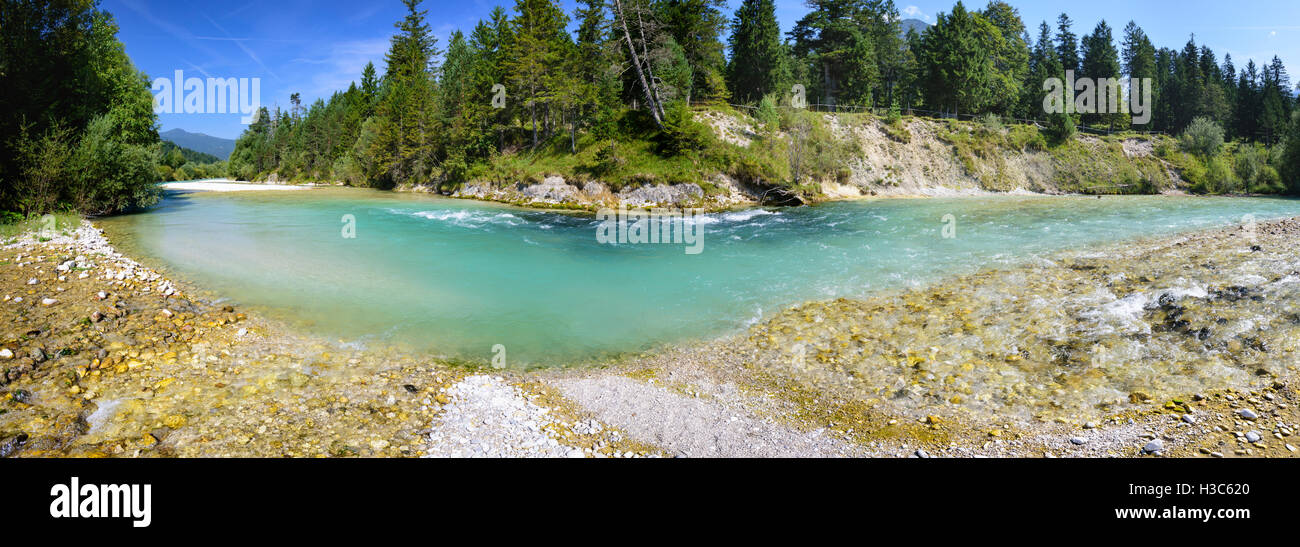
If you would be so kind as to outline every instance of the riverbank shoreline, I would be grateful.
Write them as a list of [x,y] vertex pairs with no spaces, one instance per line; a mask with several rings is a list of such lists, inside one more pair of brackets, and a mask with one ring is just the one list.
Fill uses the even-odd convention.
[[[862,301],[809,302],[764,319],[746,333],[586,367],[530,372],[469,368],[386,348],[361,348],[291,332],[275,322],[239,313],[215,299],[191,295],[178,284],[118,253],[94,226],[87,222],[73,232],[46,239],[29,235],[7,244],[0,259],[0,291],[5,292],[4,386],[0,386],[0,456],[504,456],[583,457],[620,456],[974,457],[1293,456],[1298,409],[1293,366],[1269,370],[1259,385],[1224,386],[1192,393],[1132,391],[1128,401],[1081,419],[1047,413],[973,411],[925,394],[920,405],[862,396],[840,375],[817,377],[789,367],[786,348],[764,342],[809,313],[858,321],[857,309],[911,299],[933,302],[934,287]],[[1221,246],[1209,254],[1226,261],[1294,256],[1300,221],[1286,220],[1259,224],[1256,244],[1222,243],[1236,228],[1220,228],[1124,245],[1137,257],[1163,249]],[[924,355],[903,351],[903,369],[938,374]],[[826,371],[844,370],[833,351],[822,360],[820,350],[805,354]],[[959,279],[1014,277],[1021,269],[988,271]],[[1056,269],[1088,275],[1100,266],[1092,263]],[[1008,355],[999,367],[1025,361]],[[834,331],[818,328],[809,339]],[[905,305],[894,313],[916,314]],[[1038,284],[1022,288],[1031,296]]]

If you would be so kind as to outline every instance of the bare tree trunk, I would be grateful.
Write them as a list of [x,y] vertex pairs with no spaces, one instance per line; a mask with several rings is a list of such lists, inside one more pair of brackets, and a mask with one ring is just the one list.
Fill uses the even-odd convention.
[[636,12],[638,19],[638,29],[641,39],[643,58],[645,62],[645,68],[648,74],[655,101],[655,106],[658,110],[658,115],[662,117],[666,117],[666,113],[662,99],[659,94],[659,80],[654,76],[653,67],[648,49],[648,40],[645,34],[645,24],[641,14],[641,9],[637,9]]
[[662,130],[663,124],[661,112],[657,105],[655,94],[648,83],[628,27],[621,0],[614,0],[614,6],[621,24],[634,68],[635,68],[650,111],[657,126]]

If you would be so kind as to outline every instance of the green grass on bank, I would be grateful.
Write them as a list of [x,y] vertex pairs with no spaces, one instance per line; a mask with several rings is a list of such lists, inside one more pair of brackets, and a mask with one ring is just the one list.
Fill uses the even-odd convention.
[[76,213],[62,212],[48,215],[24,217],[16,213],[6,212],[0,214],[0,241],[8,243],[25,233],[32,232],[42,235],[37,236],[47,238],[52,235],[65,234],[74,230],[81,224],[82,216]]

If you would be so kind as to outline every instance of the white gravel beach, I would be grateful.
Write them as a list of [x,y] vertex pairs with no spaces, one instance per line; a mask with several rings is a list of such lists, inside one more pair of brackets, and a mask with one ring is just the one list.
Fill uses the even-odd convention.
[[161,187],[167,190],[228,192],[239,191],[266,191],[289,190],[301,190],[308,189],[312,185],[291,185],[255,183],[243,181],[237,181],[226,179],[213,179],[209,180],[162,183]]

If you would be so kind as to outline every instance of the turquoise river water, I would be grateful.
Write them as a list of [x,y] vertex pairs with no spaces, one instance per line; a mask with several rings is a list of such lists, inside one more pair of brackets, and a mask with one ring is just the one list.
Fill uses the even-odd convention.
[[[724,335],[741,329],[782,308],[810,300],[860,296],[933,282],[946,276],[1017,263],[1056,250],[1238,223],[1248,214],[1259,220],[1300,214],[1300,200],[1155,196],[1093,198],[1020,196],[843,202],[789,209],[747,209],[702,217],[703,252],[688,255],[683,244],[604,244],[597,241],[597,222],[592,216],[536,211],[442,197],[351,189],[314,189],[288,192],[174,193],[148,212],[101,220],[122,250],[187,281],[299,327],[359,347],[382,343],[474,361],[491,360],[499,343],[512,366],[563,364]],[[344,237],[345,214],[355,218],[355,238]]]

